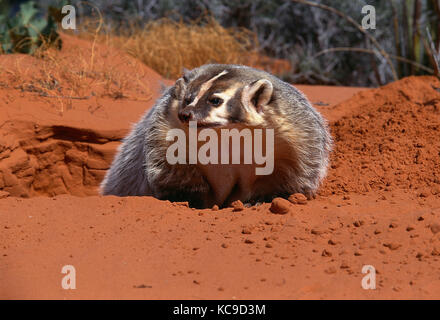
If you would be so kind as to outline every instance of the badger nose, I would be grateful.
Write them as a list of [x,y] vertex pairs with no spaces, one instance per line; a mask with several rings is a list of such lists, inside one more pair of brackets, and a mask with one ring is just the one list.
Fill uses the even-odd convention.
[[188,122],[194,119],[194,112],[192,110],[182,109],[178,114],[179,119],[183,122]]

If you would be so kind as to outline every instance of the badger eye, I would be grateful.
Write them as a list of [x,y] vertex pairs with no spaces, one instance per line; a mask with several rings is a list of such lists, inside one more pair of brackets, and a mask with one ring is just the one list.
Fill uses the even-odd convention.
[[208,100],[210,104],[212,104],[214,106],[218,106],[222,104],[223,102],[224,101],[220,98],[216,97],[213,97]]

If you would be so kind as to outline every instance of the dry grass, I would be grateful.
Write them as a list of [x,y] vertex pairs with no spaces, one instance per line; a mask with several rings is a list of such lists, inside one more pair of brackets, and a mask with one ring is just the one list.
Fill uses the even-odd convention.
[[34,56],[22,55],[6,55],[0,58],[0,87],[18,89],[24,92],[30,92],[45,97],[64,99],[88,99],[92,97],[110,97],[115,99],[128,98],[138,100],[148,100],[151,96],[150,90],[141,79],[145,76],[145,71],[135,65],[134,59],[127,60],[120,57],[120,52],[103,47],[102,48],[94,42],[72,44],[76,38],[69,37],[64,43],[65,47],[60,51],[54,48],[39,50]]
[[0,87],[18,89],[24,92],[30,92],[44,97],[57,98],[63,107],[65,99],[88,99],[92,97],[110,97],[116,99],[129,98],[133,100],[151,100],[151,93],[145,81],[146,75],[145,68],[138,67],[141,63],[134,59],[123,55],[120,50],[99,44],[103,23],[103,18],[99,10],[95,8],[93,17],[84,20],[82,25],[86,28],[82,30],[84,37],[88,40],[79,39],[70,32],[62,34],[62,51],[52,45],[44,43],[33,55],[12,55],[0,56]]
[[226,29],[213,19],[209,17],[204,23],[194,22],[189,24],[181,22],[177,22],[167,19],[162,19],[149,23],[143,28],[133,27],[129,34],[111,38],[113,43],[141,61],[165,77],[175,79],[181,75],[183,68],[191,69],[207,63],[246,63],[249,58],[249,53],[257,48],[257,37],[251,32],[244,29]]
[[[118,35],[114,32],[101,32],[102,18],[83,20],[80,35],[62,34],[63,46],[61,51],[53,47],[43,47],[33,55],[0,55],[0,88],[12,88],[43,97],[55,98],[59,101],[60,109],[64,111],[64,105],[73,99],[89,99],[93,97],[110,97],[114,99],[128,98],[135,100],[150,100],[152,95],[145,81],[147,69],[139,66],[143,63],[167,78],[176,79],[181,75],[183,68],[191,69],[207,63],[236,63],[258,66],[269,71],[289,68],[284,63],[258,55],[256,36],[248,30],[223,28],[212,18],[205,19],[205,23],[195,22],[189,24],[165,19],[152,22],[141,28],[133,28],[125,35]],[[124,51],[135,58],[121,54]]]

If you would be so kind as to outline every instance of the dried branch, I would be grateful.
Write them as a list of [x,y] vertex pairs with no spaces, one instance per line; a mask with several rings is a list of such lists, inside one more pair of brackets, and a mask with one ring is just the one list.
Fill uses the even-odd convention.
[[[313,56],[315,58],[321,55],[332,52],[343,52],[347,51],[360,52],[372,54],[377,54],[378,52],[374,50],[362,48],[339,47],[338,47],[334,48],[330,48],[319,52]],[[407,63],[432,74],[436,73],[435,72],[434,70],[419,63],[403,57],[394,55],[389,55],[389,57],[399,61]]]
[[363,29],[361,25],[358,24],[355,20],[336,9],[322,4],[312,2],[305,0],[291,0],[291,1],[304,4],[322,9],[329,11],[341,17],[353,25],[370,40],[380,53],[386,60],[391,70],[394,80],[398,80],[398,77],[396,71],[388,53],[381,46],[376,39]]

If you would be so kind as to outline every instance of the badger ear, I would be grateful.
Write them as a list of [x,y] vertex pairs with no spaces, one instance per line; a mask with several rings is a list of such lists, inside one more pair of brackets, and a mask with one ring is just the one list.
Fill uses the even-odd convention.
[[270,101],[272,97],[273,91],[273,85],[269,80],[265,79],[261,79],[256,81],[251,84],[244,87],[242,95],[242,102],[245,107],[248,111],[252,111],[252,108],[258,112],[258,113],[262,113],[264,108]]
[[182,77],[186,83],[187,81],[188,83],[189,78],[190,70],[186,69],[188,68],[183,68],[182,71]]
[[185,96],[186,86],[186,81],[182,78],[180,78],[175,82],[173,95],[175,99],[179,100],[183,100],[184,96]]
[[174,97],[179,100],[182,100],[184,97],[188,81],[189,81],[189,78],[190,70],[183,68],[182,71],[182,77],[177,80],[174,86]]

